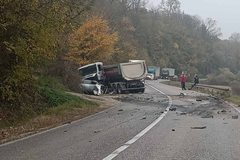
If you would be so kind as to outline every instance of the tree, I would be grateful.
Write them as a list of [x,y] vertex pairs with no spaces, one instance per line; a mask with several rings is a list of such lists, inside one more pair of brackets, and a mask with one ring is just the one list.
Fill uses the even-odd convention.
[[77,19],[81,15],[88,9],[93,0],[66,0],[62,1],[56,0],[1,0],[0,3],[0,73],[0,116],[9,117],[13,118],[16,116],[26,115],[25,112],[29,112],[42,107],[43,102],[36,99],[39,95],[35,86],[36,82],[35,75],[44,64],[54,59],[61,49],[59,46],[59,37],[68,30],[74,29],[72,21]]
[[177,13],[181,12],[180,11],[180,9],[181,3],[178,1],[180,0],[170,0],[164,1],[166,0],[162,0],[160,6],[159,6],[161,10],[169,16],[172,14]]
[[235,33],[231,34],[231,36],[229,38],[229,40],[237,43],[240,43],[240,33]]
[[217,28],[217,21],[212,19],[213,18],[207,18],[203,24],[203,26],[205,30],[206,34],[210,35],[209,36],[217,38],[218,37],[222,35],[221,30],[220,28]]
[[84,24],[77,30],[74,33],[70,34],[68,39],[70,48],[68,53],[66,54],[65,58],[71,61],[75,61],[76,62],[80,65],[84,65],[90,63],[98,61],[102,61],[104,62],[110,55],[114,53],[114,46],[118,39],[118,35],[117,32],[111,33],[110,32],[110,28],[109,28],[107,20],[103,20],[102,17],[94,16],[95,17],[88,18]]

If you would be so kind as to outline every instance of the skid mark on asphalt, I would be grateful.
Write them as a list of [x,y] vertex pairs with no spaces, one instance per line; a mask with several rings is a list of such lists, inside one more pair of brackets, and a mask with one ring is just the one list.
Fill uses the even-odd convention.
[[168,112],[172,104],[172,100],[170,96],[167,95],[163,92],[159,90],[151,85],[147,84],[147,85],[155,90],[160,93],[168,97],[169,101],[169,103],[166,109],[163,114],[162,114],[152,123],[138,134],[130,140],[127,142],[122,146],[117,149],[109,155],[102,160],[111,160],[117,156],[119,154],[126,149],[132,144],[135,142],[145,134],[159,122],[163,119],[163,118]]

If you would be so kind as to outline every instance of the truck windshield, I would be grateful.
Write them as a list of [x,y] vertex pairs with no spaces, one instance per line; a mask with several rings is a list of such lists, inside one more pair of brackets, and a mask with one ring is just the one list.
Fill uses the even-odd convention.
[[163,70],[162,73],[164,75],[168,75],[169,73],[169,71],[167,70]]
[[79,71],[82,76],[84,76],[98,72],[97,71],[97,69],[95,63],[94,65],[86,67],[87,68],[83,68],[80,70]]

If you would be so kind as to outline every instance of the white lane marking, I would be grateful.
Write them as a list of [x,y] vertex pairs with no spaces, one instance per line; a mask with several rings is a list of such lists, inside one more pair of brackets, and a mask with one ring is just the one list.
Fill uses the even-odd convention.
[[169,103],[166,109],[163,114],[160,115],[156,120],[143,130],[130,140],[109,155],[102,160],[111,160],[117,156],[119,154],[126,149],[132,144],[135,142],[145,134],[152,128],[160,121],[163,119],[163,118],[168,112],[172,104],[172,100],[170,96],[167,95],[161,91],[154,87],[148,84],[147,84],[148,86],[161,93],[162,94],[167,96],[169,100]]
[[225,102],[232,107],[237,111],[240,113],[240,110],[239,109],[235,107],[235,105],[226,101]]

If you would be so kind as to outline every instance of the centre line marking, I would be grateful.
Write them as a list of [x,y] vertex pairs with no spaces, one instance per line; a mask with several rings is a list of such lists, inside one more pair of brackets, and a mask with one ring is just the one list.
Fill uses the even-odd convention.
[[128,141],[122,146],[117,149],[109,155],[103,159],[101,160],[111,160],[117,156],[119,154],[126,149],[132,144],[135,142],[145,134],[159,122],[163,119],[163,118],[168,112],[172,104],[172,100],[170,96],[167,95],[163,92],[159,90],[151,85],[147,84],[147,85],[160,93],[164,95],[169,99],[169,103],[166,109],[156,120],[143,130],[130,140]]

